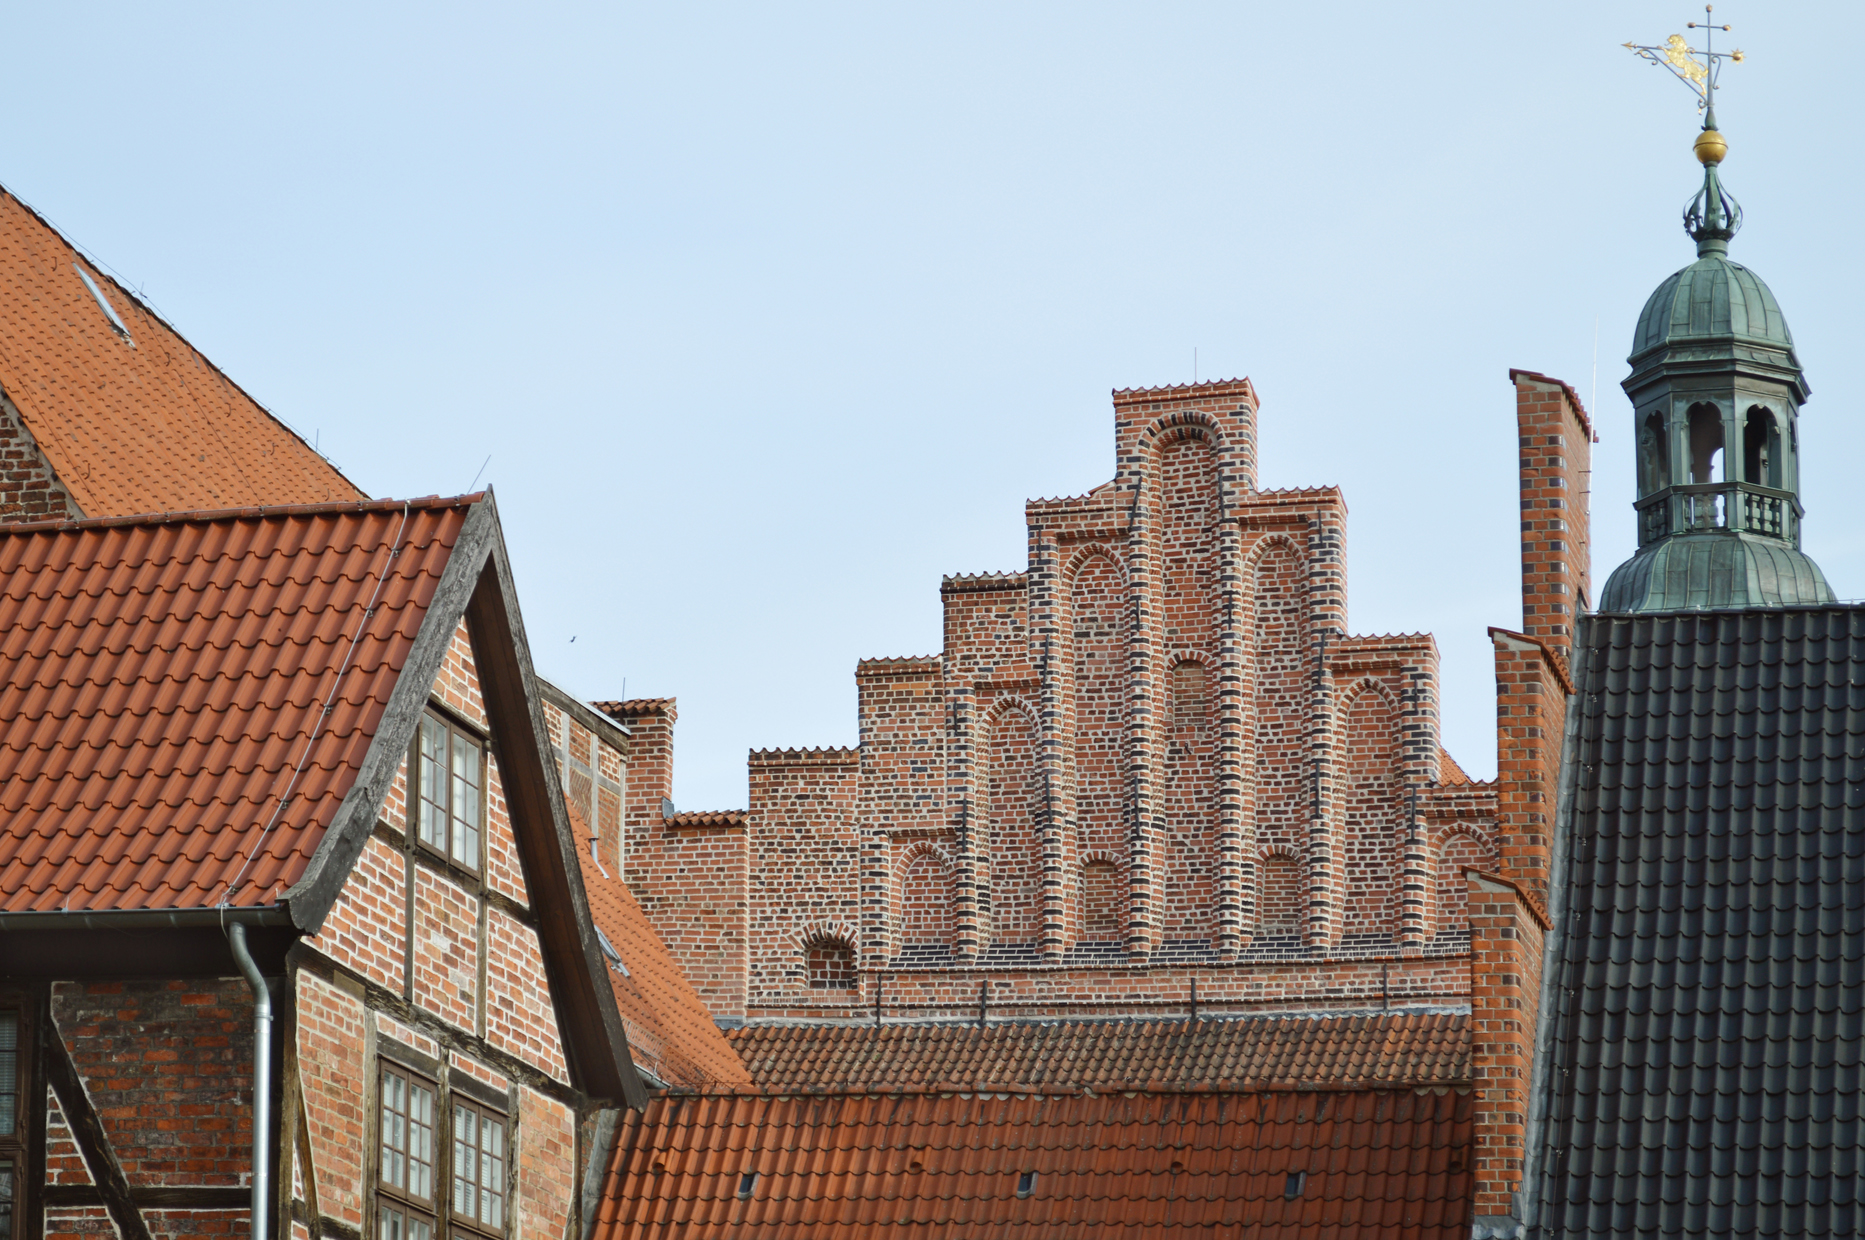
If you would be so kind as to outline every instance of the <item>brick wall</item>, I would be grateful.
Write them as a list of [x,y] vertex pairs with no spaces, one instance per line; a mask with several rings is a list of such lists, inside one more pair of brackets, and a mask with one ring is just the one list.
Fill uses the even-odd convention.
[[1509,372],[1516,389],[1520,476],[1523,633],[1543,638],[1564,652],[1572,646],[1576,616],[1591,607],[1589,495],[1593,433],[1586,412],[1573,389],[1561,381],[1520,369]]
[[1496,781],[1497,824],[1500,872],[1545,897],[1551,836],[1557,799],[1562,739],[1571,684],[1563,654],[1537,638],[1491,628],[1497,688],[1498,774]]
[[303,1099],[303,1114],[321,1211],[347,1227],[361,1228],[364,1208],[364,1147],[373,1136],[361,1086],[366,1076],[364,1005],[359,998],[338,990],[310,973],[297,973],[297,1064]]
[[115,1155],[131,1187],[239,1186],[246,1178],[250,1137],[252,1000],[242,980],[62,982],[53,985],[52,1016],[114,1149]]
[[1514,1214],[1514,1193],[1521,1188],[1534,1040],[1541,985],[1543,940],[1548,923],[1539,901],[1510,883],[1472,869],[1468,874],[1468,905],[1471,930],[1471,1010],[1476,1202],[1477,1216]]
[[11,400],[0,394],[0,524],[76,518],[83,515],[41,451]]
[[[1183,978],[1188,956],[1236,970],[1210,983],[1240,1004],[1331,1002],[1366,988],[1288,971],[1292,937],[1346,961],[1463,956],[1462,889],[1440,899],[1446,865],[1498,864],[1492,790],[1468,784],[1456,812],[1441,820],[1412,803],[1433,797],[1440,768],[1436,649],[1429,636],[1353,637],[1346,628],[1346,505],[1336,490],[1255,491],[1257,400],[1247,381],[1115,394],[1116,475],[1087,495],[1026,504],[1027,570],[943,579],[944,651],[937,657],[863,660],[857,668],[859,749],[828,759],[754,753],[742,854],[729,841],[664,829],[659,800],[671,792],[673,701],[601,704],[632,728],[627,757],[628,880],[655,924],[720,1016],[865,1016],[880,986],[885,1004],[975,1003],[979,969],[1039,1007],[1167,1002],[1156,981]],[[857,987],[810,986],[807,950],[846,941],[856,950]],[[743,986],[730,942],[735,856],[745,858]],[[1456,969],[1422,971],[1448,998],[1465,985]]]

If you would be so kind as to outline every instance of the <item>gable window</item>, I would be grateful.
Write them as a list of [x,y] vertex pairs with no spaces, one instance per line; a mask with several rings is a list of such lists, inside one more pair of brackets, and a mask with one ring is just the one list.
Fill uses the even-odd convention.
[[485,759],[483,742],[474,734],[431,711],[422,718],[416,741],[418,838],[422,844],[470,869],[479,870],[483,821]]
[[9,1240],[17,1234],[24,1211],[25,1132],[27,1125],[22,1102],[27,1091],[23,1090],[25,1056],[21,1009],[0,1006],[0,1240]]
[[455,1096],[452,1101],[453,1115],[452,1186],[452,1221],[456,1228],[467,1228],[495,1236],[503,1234],[506,1184],[505,1117],[477,1103]]
[[435,1215],[435,1089],[432,1083],[403,1069],[384,1062],[380,1074],[380,1157],[378,1181],[378,1240],[433,1240]]

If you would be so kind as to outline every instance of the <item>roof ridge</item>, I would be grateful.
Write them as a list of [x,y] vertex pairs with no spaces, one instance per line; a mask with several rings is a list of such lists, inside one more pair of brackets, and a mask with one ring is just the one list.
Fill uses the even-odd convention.
[[1321,1093],[1409,1094],[1424,1092],[1471,1092],[1472,1083],[1462,1080],[1407,1082],[1319,1082],[1294,1080],[1262,1082],[1201,1082],[1179,1085],[1161,1081],[1100,1086],[1040,1085],[954,1081],[865,1087],[854,1085],[760,1087],[756,1085],[697,1090],[651,1089],[651,1096],[792,1098],[799,1097],[892,1097],[948,1095],[1064,1097],[1173,1096],[1192,1094],[1248,1095],[1252,1094]]
[[481,491],[450,497],[432,495],[409,500],[387,499],[206,509],[42,521],[0,525],[0,536],[28,533],[73,531],[134,526],[152,526],[288,516],[316,516],[401,510],[432,510],[469,506],[484,499],[489,492]]

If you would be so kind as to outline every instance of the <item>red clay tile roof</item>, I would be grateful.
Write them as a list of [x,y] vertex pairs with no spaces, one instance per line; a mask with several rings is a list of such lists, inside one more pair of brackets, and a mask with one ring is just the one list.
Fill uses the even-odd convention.
[[732,1042],[757,1084],[770,1089],[879,1088],[935,1084],[1109,1088],[1217,1084],[1234,1089],[1301,1084],[1332,1086],[1456,1084],[1470,1080],[1468,1017],[1448,1014],[1394,1014],[1350,1017],[1262,1017],[1198,1021],[1095,1021],[963,1026],[752,1026],[730,1032]]
[[301,874],[357,773],[474,497],[396,502],[18,526],[0,531],[0,912],[215,907],[238,876],[232,906],[268,905]]
[[[747,1086],[752,1083],[743,1065],[714,1022],[710,1013],[622,880],[603,871],[583,848],[578,851],[592,918],[619,954],[628,974],[609,968],[609,979],[626,1027],[631,1054],[636,1066],[669,1085],[691,1089],[718,1086]],[[586,839],[589,830],[573,802],[568,808],[577,839]]]
[[1447,751],[1439,750],[1439,783],[1447,785],[1465,785],[1473,782],[1467,774]]
[[1460,1240],[1469,1234],[1473,1199],[1471,1098],[1464,1091],[1416,1091],[1034,1095],[919,1091],[825,1096],[664,1095],[623,1117],[594,1231],[599,1240],[737,1240],[864,1240],[868,1237],[1064,1240],[1110,1237],[1246,1237],[1250,1240]]
[[[0,387],[19,410],[29,430],[86,517],[365,499],[364,495],[306,443],[260,406],[150,310],[76,251],[46,221],[12,195],[0,189]],[[123,321],[134,347],[119,336],[77,270],[86,271]]]
[[692,811],[678,812],[665,818],[664,825],[670,829],[687,828],[742,827],[749,822],[749,810],[726,810],[722,811]]

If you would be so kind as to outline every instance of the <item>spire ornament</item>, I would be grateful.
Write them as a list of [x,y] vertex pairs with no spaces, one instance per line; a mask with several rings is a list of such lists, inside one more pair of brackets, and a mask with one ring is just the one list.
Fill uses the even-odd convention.
[[1692,150],[1704,169],[1704,183],[1683,212],[1684,229],[1698,244],[1699,256],[1727,254],[1728,242],[1742,226],[1742,207],[1722,185],[1716,169],[1727,155],[1727,143],[1716,123],[1715,96],[1720,87],[1720,74],[1725,62],[1740,63],[1747,58],[1739,48],[1727,53],[1713,50],[1713,36],[1716,30],[1730,31],[1730,25],[1713,23],[1713,6],[1705,5],[1706,22],[1688,22],[1686,28],[1704,30],[1703,48],[1692,48],[1683,34],[1672,34],[1662,45],[1623,44],[1639,57],[1664,68],[1691,89],[1705,118]]

